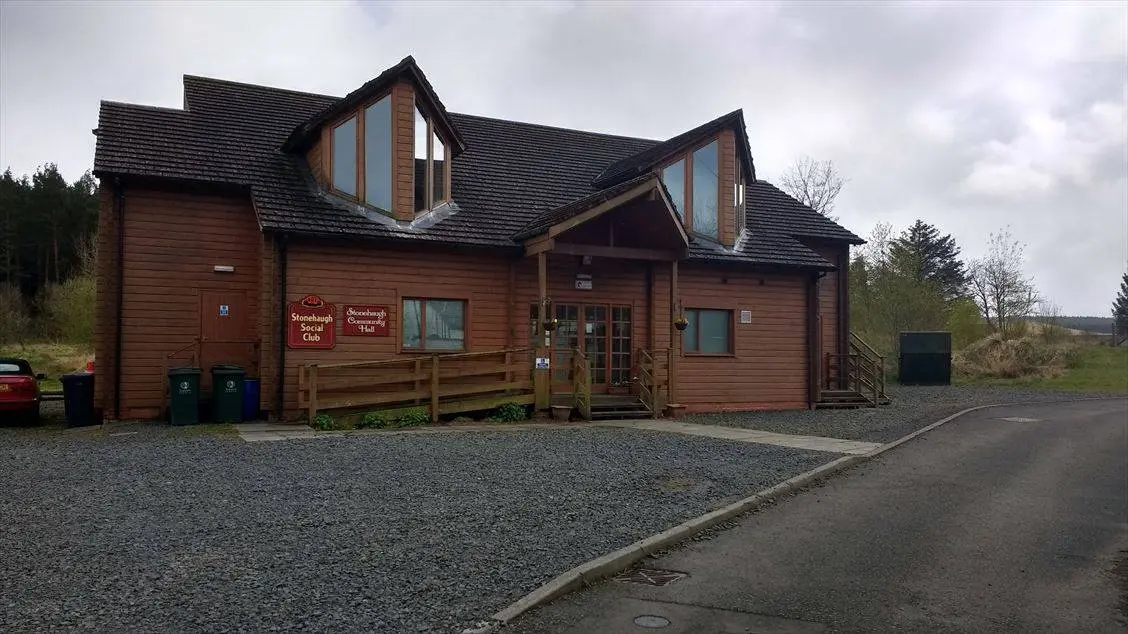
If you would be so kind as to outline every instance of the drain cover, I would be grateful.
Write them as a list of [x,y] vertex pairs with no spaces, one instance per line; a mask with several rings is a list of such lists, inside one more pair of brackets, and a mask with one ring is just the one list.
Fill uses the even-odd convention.
[[634,624],[640,627],[648,629],[659,629],[664,628],[670,625],[670,620],[662,616],[645,614],[647,615],[641,615],[633,619]]
[[623,573],[615,577],[614,580],[627,583],[632,583],[655,586],[666,586],[688,576],[688,573],[658,569],[636,568]]
[[1021,417],[1003,417],[999,419],[1010,422],[1025,423],[1041,422],[1042,419],[1031,418]]

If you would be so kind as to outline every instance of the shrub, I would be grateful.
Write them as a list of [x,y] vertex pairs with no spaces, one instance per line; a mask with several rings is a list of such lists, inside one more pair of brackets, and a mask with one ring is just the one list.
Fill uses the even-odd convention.
[[61,283],[47,285],[40,299],[44,317],[43,334],[52,339],[64,342],[90,344],[93,339],[93,326],[95,315],[96,281],[93,275],[84,275],[71,278]]
[[321,431],[332,431],[335,427],[335,423],[333,418],[328,414],[320,414],[315,417],[314,426],[315,428]]
[[520,422],[528,419],[528,411],[526,406],[516,403],[504,403],[496,409],[490,419],[495,422],[510,423]]
[[419,426],[428,424],[432,421],[429,415],[424,409],[414,409],[404,413],[396,421],[396,427],[401,428]]
[[997,333],[968,346],[953,357],[953,367],[957,374],[970,377],[999,378],[1054,378],[1062,375],[1065,369],[1076,365],[1080,355],[1078,347],[1071,342],[1048,343],[1042,338],[1033,336],[1016,339],[1005,339]]
[[17,286],[13,285],[0,285],[0,324],[4,324],[0,331],[0,344],[22,343],[29,334],[31,323],[23,298]]
[[357,425],[357,429],[376,429],[388,427],[388,423],[381,413],[377,412],[368,412],[361,418]]

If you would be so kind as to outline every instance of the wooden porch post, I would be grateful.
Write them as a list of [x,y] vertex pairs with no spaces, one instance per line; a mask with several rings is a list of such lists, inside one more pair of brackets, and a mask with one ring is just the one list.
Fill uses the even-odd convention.
[[674,259],[671,263],[670,298],[670,328],[668,374],[668,404],[677,404],[677,361],[680,350],[680,344],[679,331],[674,327],[674,322],[678,315],[679,292],[678,287],[678,261]]
[[[543,251],[537,254],[538,268],[538,287],[539,291],[538,308],[538,319],[535,331],[536,340],[533,344],[536,358],[548,358],[548,351],[544,344],[544,324],[547,319],[547,253]],[[544,410],[550,407],[550,369],[534,368],[535,406],[537,410]]]

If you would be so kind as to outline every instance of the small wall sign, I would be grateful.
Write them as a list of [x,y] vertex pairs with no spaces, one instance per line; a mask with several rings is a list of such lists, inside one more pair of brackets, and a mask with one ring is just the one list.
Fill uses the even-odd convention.
[[550,362],[549,358],[543,358],[540,357],[536,358],[535,367],[538,370],[546,370],[550,368]]
[[219,307],[219,317],[228,317],[230,313],[229,309],[229,305],[221,304]]
[[748,324],[752,323],[752,314],[750,310],[740,310],[740,324]]
[[389,335],[388,310],[386,306],[362,305],[344,305],[342,309],[342,335],[349,336],[364,336],[383,337]]
[[335,345],[335,310],[333,305],[325,302],[317,295],[309,295],[297,302],[289,303],[288,310],[287,346],[296,349],[332,349]]
[[575,288],[578,290],[593,290],[593,283],[591,279],[576,279],[575,284]]

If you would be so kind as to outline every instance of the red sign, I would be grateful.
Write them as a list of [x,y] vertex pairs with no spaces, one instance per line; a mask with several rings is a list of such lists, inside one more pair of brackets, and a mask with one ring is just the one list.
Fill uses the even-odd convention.
[[348,336],[389,336],[388,317],[388,308],[383,306],[363,305],[344,305],[343,309],[342,322],[342,334]]
[[288,305],[288,328],[287,345],[291,348],[332,349],[335,345],[335,321],[333,304],[325,303],[319,296],[311,295]]

